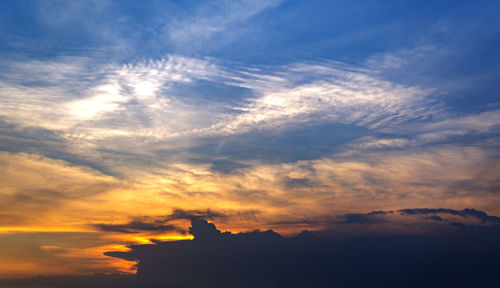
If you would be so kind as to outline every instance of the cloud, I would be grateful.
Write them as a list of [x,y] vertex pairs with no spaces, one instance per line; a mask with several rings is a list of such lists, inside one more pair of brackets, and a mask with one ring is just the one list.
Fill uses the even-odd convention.
[[191,210],[175,209],[171,214],[165,217],[164,221],[167,221],[180,219],[189,220],[200,219],[200,218],[212,220],[217,219],[222,219],[230,217],[231,214],[223,213],[225,212],[214,211],[209,209],[203,210]]
[[229,29],[240,23],[243,23],[249,19],[265,10],[276,6],[283,2],[282,0],[256,0],[226,1],[219,1],[204,3],[193,8],[194,11],[185,17],[175,17],[173,21],[166,26],[165,30],[173,45],[195,49],[202,47],[212,38],[216,35],[222,33],[233,35]]
[[[311,219],[327,214],[349,214],[380,209],[398,210],[407,207],[443,207],[451,204],[460,209],[473,206],[490,213],[497,213],[498,196],[495,192],[497,164],[489,152],[477,147],[444,147],[399,151],[350,151],[318,159],[269,164],[245,160],[248,167],[238,169],[238,173],[226,174],[212,171],[210,165],[190,163],[173,165],[152,171],[147,169],[136,174],[128,170],[129,179],[108,176],[93,170],[66,162],[32,154],[4,154],[4,176],[12,180],[1,181],[4,191],[11,191],[3,196],[2,208],[11,218],[0,218],[7,225],[13,225],[11,216],[16,216],[17,223],[39,223],[41,219],[48,225],[60,225],[61,218],[81,223],[81,215],[87,215],[83,227],[89,223],[116,224],[126,224],[136,219],[144,209],[151,211],[151,219],[137,218],[147,223],[160,224],[153,221],[167,219],[173,209],[182,209],[189,212],[184,217],[197,216],[224,222],[227,228],[246,229],[250,227],[269,227],[285,233],[293,232],[291,226],[270,225],[286,221],[294,221],[306,218]],[[303,229],[321,229],[322,221],[302,225]],[[241,211],[259,211],[257,214],[237,214]],[[209,215],[205,207],[210,207],[210,212],[223,215]],[[485,167],[484,171],[477,171],[478,166]],[[23,209],[31,213],[21,213],[19,206]],[[44,171],[44,176],[37,175],[38,171]],[[66,175],[62,179],[56,175]]]
[[[416,148],[400,150],[355,151],[351,150],[318,159],[294,161],[286,163],[272,163],[256,161],[246,161],[249,167],[237,169],[237,173],[226,174],[212,171],[210,165],[193,163],[175,166],[180,170],[167,169],[158,173],[164,177],[149,176],[142,185],[136,187],[145,191],[149,185],[158,185],[162,190],[180,196],[169,200],[180,208],[185,206],[182,201],[198,204],[196,208],[211,207],[217,209],[243,203],[246,208],[261,210],[260,218],[275,222],[282,220],[281,214],[313,217],[319,214],[329,214],[333,208],[338,213],[352,213],[353,206],[360,210],[369,211],[381,208],[395,210],[410,206],[445,206],[450,203],[462,209],[473,205],[491,213],[495,213],[497,197],[495,193],[497,164],[492,156],[496,152],[484,150],[478,147],[465,147],[448,146],[437,148]],[[489,167],[480,173],[476,173],[478,166]],[[469,185],[460,185],[464,181]],[[170,181],[163,181],[166,176]],[[476,186],[480,189],[469,189]],[[156,195],[153,188],[152,195]],[[212,206],[215,201],[217,207]]]
[[[25,125],[35,125],[53,129],[68,129],[84,121],[94,121],[112,116],[113,112],[126,110],[127,103],[134,100],[139,101],[147,107],[153,108],[163,104],[161,98],[155,98],[160,89],[165,89],[173,83],[186,83],[191,81],[217,75],[218,69],[207,61],[187,58],[173,55],[161,59],[124,65],[95,63],[94,59],[82,57],[62,57],[44,62],[36,60],[20,61],[9,61],[7,66],[10,73],[3,73],[5,79],[0,84],[1,104],[3,108],[2,114],[9,120],[15,120]],[[27,83],[26,78],[32,79]]]
[[414,119],[425,118],[437,111],[424,97],[430,92],[418,87],[405,87],[376,78],[367,70],[362,70],[326,62],[328,63],[300,63],[283,67],[274,73],[266,74],[258,71],[244,72],[242,76],[234,79],[240,81],[240,86],[255,90],[258,96],[251,100],[244,106],[234,108],[244,112],[227,124],[218,124],[220,129],[227,133],[234,133],[234,131],[244,131],[252,126],[267,127],[271,125],[278,127],[287,123],[305,122],[313,120],[321,120],[363,126],[373,129]]
[[228,210],[214,210],[208,209],[202,210],[190,209],[192,210],[174,209],[171,214],[164,216],[150,216],[136,217],[127,223],[123,224],[95,223],[90,225],[93,227],[105,232],[130,233],[137,233],[160,234],[168,232],[173,232],[183,234],[188,233],[185,229],[178,225],[178,220],[188,220],[192,221],[202,219],[218,220],[224,222],[230,220],[234,221],[237,220],[254,219],[259,212],[256,210],[240,210],[236,211]]
[[0,249],[0,268],[2,272],[1,278],[28,277],[40,275],[57,275],[66,274],[70,275],[91,273],[98,271],[105,273],[117,272],[117,266],[129,267],[133,265],[122,261],[117,261],[102,255],[105,250],[116,249],[116,239],[108,239],[100,233],[85,231],[70,231],[43,231],[43,227],[33,227],[31,231],[26,227],[17,231],[5,232],[2,225],[0,233],[0,245],[9,249]]
[[[109,260],[131,261],[137,264],[137,275],[114,275],[50,276],[12,280],[0,280],[2,287],[30,287],[34,285],[52,287],[160,287],[164,286],[183,287],[231,287],[245,285],[252,287],[308,287],[312,284],[317,287],[343,286],[347,285],[362,286],[367,285],[397,287],[411,282],[417,286],[438,287],[449,284],[472,283],[487,287],[498,281],[496,257],[500,256],[500,251],[497,244],[500,239],[499,226],[492,226],[480,219],[485,217],[495,217],[475,209],[458,210],[445,208],[416,208],[402,210],[397,213],[379,210],[366,213],[356,213],[322,218],[332,225],[313,232],[305,231],[285,237],[271,230],[234,233],[220,231],[215,225],[198,216],[208,211],[177,211],[170,214],[171,219],[191,219],[190,233],[194,236],[194,240],[166,241],[155,240],[152,244],[128,245],[128,251],[105,250]],[[45,257],[57,257],[59,266],[74,259],[63,257],[67,253],[73,253],[74,248],[68,249],[67,237],[81,246],[96,245],[88,239],[92,234],[75,234],[39,235],[33,239],[48,239],[32,247]],[[468,223],[440,221],[424,218],[434,213],[445,216],[469,215],[478,221],[472,226]],[[364,221],[344,222],[353,215],[363,215],[364,219],[378,219],[382,221]],[[77,265],[71,268],[86,269],[97,263],[87,259],[82,268]],[[32,257],[37,257],[32,250],[27,250]],[[8,241],[15,241],[19,235],[15,235]],[[111,241],[100,238],[101,243]],[[16,245],[27,245],[18,241]],[[0,236],[0,242],[7,238]],[[220,221],[218,214],[213,216]]]
[[[265,287],[323,287],[351,285],[360,286],[366,285],[395,287],[410,282],[416,287],[424,285],[432,287],[454,283],[474,283],[489,286],[499,280],[494,271],[498,265],[491,262],[500,252],[496,243],[500,238],[499,229],[450,230],[454,237],[443,237],[435,230],[429,234],[399,233],[366,234],[362,232],[354,236],[303,232],[293,237],[285,238],[271,230],[233,234],[217,230],[214,224],[201,219],[193,219],[189,231],[196,237],[192,240],[131,246],[130,252],[106,252],[105,255],[138,262],[137,280],[154,285],[168,285],[176,287],[231,287],[243,285]],[[374,215],[383,213],[376,211]]]
[[144,222],[137,220],[135,220],[125,224],[102,224],[104,223],[97,224],[93,224],[93,227],[97,228],[103,231],[110,232],[129,233],[152,232],[157,232],[155,233],[164,232],[184,232],[183,230],[173,225],[163,225]]
[[[109,135],[161,137],[211,135],[218,132],[233,134],[271,125],[279,126],[284,124],[317,120],[348,123],[375,128],[393,122],[397,123],[409,119],[429,117],[433,112],[424,97],[429,91],[416,87],[406,87],[378,79],[368,70],[361,70],[332,63],[300,63],[282,66],[278,69],[250,70],[246,68],[224,67],[207,60],[171,55],[165,58],[122,65],[95,65],[90,59],[65,57],[44,63],[40,61],[10,62],[9,69],[15,72],[7,75],[8,81],[0,84],[2,98],[3,116],[12,121],[54,129],[79,129],[66,137],[79,133],[90,133],[87,137],[104,137],[104,131]],[[234,112],[230,113],[193,106],[181,97],[176,96],[176,84],[191,84],[204,80],[252,90],[255,95],[243,101],[246,105],[230,107]],[[166,114],[187,120],[181,127],[171,127],[170,131],[160,127],[170,123],[166,117],[160,114]],[[120,120],[126,120],[121,115],[126,115],[129,128],[115,125]],[[21,81],[27,76],[34,77],[32,84]],[[208,120],[211,116],[215,120],[200,126],[200,120]],[[203,112],[208,113],[205,119],[186,119],[185,117],[204,117]],[[48,109],[59,111],[55,115],[43,110],[44,106]],[[23,98],[23,105],[11,106],[19,101]],[[427,105],[426,111],[418,108]]]
[[[458,135],[469,139],[470,132],[488,136],[478,142],[490,141],[498,121],[495,110],[474,115],[455,117],[451,114],[442,114],[442,105],[431,97],[432,89],[393,83],[381,78],[374,69],[365,69],[332,61],[306,62],[270,67],[249,68],[214,59],[200,59],[171,55],[159,59],[138,61],[122,65],[94,63],[89,57],[63,57],[48,61],[8,61],[9,72],[0,84],[0,105],[4,121],[10,125],[3,128],[7,134],[34,131],[54,136],[37,138],[37,150],[50,157],[63,159],[79,165],[86,165],[112,175],[118,175],[117,167],[126,166],[131,171],[161,167],[167,162],[187,162],[212,163],[212,171],[227,173],[249,167],[249,160],[284,162],[320,158],[347,148],[355,150],[400,149],[457,142],[451,137]],[[29,150],[33,145],[9,145],[10,149]],[[220,91],[229,91],[231,96],[212,97]],[[198,92],[207,88],[216,89],[206,95]],[[26,142],[21,136],[8,142]],[[280,145],[265,145],[271,140]],[[32,82],[27,83],[24,78],[32,78]]]
[[352,147],[360,149],[386,149],[403,148],[411,143],[408,139],[400,138],[387,138],[379,139],[369,136],[355,140],[355,143],[351,143]]
[[[86,167],[72,165],[65,161],[51,159],[37,154],[15,153],[0,152],[0,161],[4,164],[0,165],[0,188],[3,192],[0,196],[0,209],[16,217],[19,222],[38,220],[44,214],[60,211],[62,203],[66,204],[84,201],[90,197],[104,193],[121,186],[117,179]],[[0,223],[4,226],[12,226],[17,223],[8,220]],[[75,213],[66,211],[67,215]],[[45,221],[38,221],[39,225]]]
[[[366,213],[351,213],[338,216],[328,216],[316,219],[316,225],[326,227],[327,230],[334,231],[342,231],[350,233],[359,233],[360,226],[371,227],[370,233],[380,233],[380,231],[388,232],[403,231],[402,233],[411,233],[412,228],[421,233],[436,233],[437,229],[450,230],[443,225],[463,229],[465,228],[470,229],[477,227],[500,227],[500,218],[495,216],[491,216],[480,210],[469,208],[459,210],[444,208],[413,208],[411,209],[401,209],[397,211],[374,211]],[[352,229],[342,230],[342,224],[357,224],[356,228]],[[305,224],[309,222],[306,218]]]
[[394,212],[392,211],[373,211],[368,213],[362,214],[358,213],[346,214],[340,217],[344,219],[344,223],[347,224],[359,223],[366,224],[370,224],[383,222],[387,221],[382,218],[378,217],[378,216],[382,215],[391,214]]
[[438,216],[432,215],[434,216],[429,216],[424,218],[429,219],[435,221],[443,221],[443,219],[439,216]]
[[371,215],[363,214],[348,214],[344,216],[345,218],[345,222],[346,224],[357,223],[374,223],[379,222],[384,220],[372,217],[369,216]]
[[[0,82],[0,114],[8,125],[3,129],[9,134],[32,131],[53,137],[37,137],[36,152],[79,165],[85,165],[112,175],[132,174],[139,170],[153,170],[181,162],[211,163],[212,171],[229,173],[249,167],[252,160],[267,160],[278,162],[318,158],[341,148],[347,143],[374,131],[381,131],[411,120],[424,119],[438,112],[439,108],[428,99],[428,89],[398,85],[379,78],[372,71],[330,61],[289,64],[275,67],[251,68],[210,58],[195,59],[176,55],[168,55],[163,58],[131,62],[123,65],[95,63],[95,59],[80,57],[62,57],[46,61],[10,61],[6,64],[9,68]],[[360,144],[366,146],[405,146],[404,140],[378,140],[374,138],[374,144]],[[32,144],[16,145],[25,141],[22,136],[9,140],[9,148],[28,152]],[[267,139],[281,143],[279,150],[277,145],[265,145]],[[231,96],[215,97],[219,92],[228,90]],[[199,92],[207,87],[214,90],[206,95]]]
[[[386,231],[410,233],[445,231],[461,236],[497,227],[500,202],[499,155],[500,123],[497,94],[498,70],[496,15],[498,4],[459,4],[450,11],[448,3],[428,7],[416,2],[405,5],[386,5],[369,1],[362,4],[274,0],[210,1],[149,1],[139,4],[128,1],[32,1],[28,7],[15,1],[0,1],[0,28],[0,134],[0,239],[5,240],[0,263],[2,273],[72,271],[85,272],[131,268],[112,264],[101,265],[96,251],[113,242],[127,259],[136,257],[125,245],[155,242],[151,247],[167,246],[160,239],[187,238],[187,219],[207,228],[193,230],[197,240],[172,244],[190,246],[209,232],[213,242],[272,237],[285,247],[298,243],[275,234],[291,235],[304,228],[344,236],[359,229],[371,235]],[[82,233],[90,230],[107,241],[79,249],[42,237],[39,231],[70,231]],[[373,257],[355,258],[364,252],[362,244],[345,257],[339,256],[339,272],[349,268],[349,258],[363,260],[364,274],[383,266],[385,256],[398,263],[389,248]],[[200,219],[214,221],[225,230],[275,229],[272,233],[225,234]],[[349,282],[357,273],[340,273],[338,286],[369,286]],[[254,261],[281,264],[282,255],[272,254]],[[281,286],[266,282],[272,275],[257,283],[243,283],[239,286]],[[25,263],[5,254],[14,249],[28,259]],[[319,274],[333,261],[319,257],[322,264],[316,267]],[[422,254],[426,259],[414,262],[425,268],[434,255]],[[357,241],[329,243],[343,248]],[[435,279],[431,272],[412,279]],[[375,272],[386,275],[400,275],[397,270]],[[189,252],[182,255],[185,261],[198,258]],[[61,239],[79,239],[84,234],[74,234]],[[42,240],[30,249],[21,245]],[[308,256],[302,257],[303,263],[315,262]],[[290,269],[295,278],[303,271]],[[306,275],[314,273],[299,265]],[[282,252],[295,257],[292,249]],[[367,240],[365,247],[378,244]],[[407,207],[430,207],[420,210]],[[455,207],[444,211],[438,207]]]
[[464,217],[473,217],[485,222],[500,223],[500,217],[491,216],[484,212],[479,210],[467,208],[462,210],[457,210],[440,208],[436,209],[423,208],[419,209],[402,209],[398,211],[403,214],[414,215],[431,215],[431,217],[436,216],[433,214],[447,214],[459,216]]

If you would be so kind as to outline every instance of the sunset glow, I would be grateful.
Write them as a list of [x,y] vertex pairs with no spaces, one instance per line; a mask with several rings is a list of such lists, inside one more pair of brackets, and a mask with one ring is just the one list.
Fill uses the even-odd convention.
[[130,287],[191,287],[197,287],[204,278],[208,287],[294,287],[366,287],[365,279],[375,279],[372,287],[403,287],[409,278],[416,287],[450,287],[459,282],[476,287],[493,287],[499,284],[492,258],[500,252],[494,240],[500,237],[500,56],[500,5],[495,1],[322,1],[265,0],[219,1],[19,1],[0,1],[0,287],[18,288],[35,287]]

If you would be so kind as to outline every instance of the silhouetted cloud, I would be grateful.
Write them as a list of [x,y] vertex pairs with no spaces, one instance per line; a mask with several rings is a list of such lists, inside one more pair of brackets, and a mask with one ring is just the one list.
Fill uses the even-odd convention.
[[388,214],[392,214],[394,212],[392,211],[373,211],[368,213],[362,214],[357,213],[347,214],[343,215],[342,218],[344,219],[344,223],[348,224],[355,223],[365,223],[363,224],[377,223],[384,222],[385,220],[377,216]]
[[147,232],[165,232],[170,231],[183,232],[183,230],[173,225],[154,224],[136,220],[125,224],[102,224],[104,223],[94,224],[93,226],[103,231],[125,233],[137,233],[146,231]]
[[380,210],[378,211],[373,211],[366,214],[369,215],[380,215],[391,214],[394,212],[392,211],[384,211]]
[[351,214],[348,214],[344,215],[345,222],[346,224],[357,223],[375,223],[385,221],[383,220],[375,217],[371,217],[373,216],[369,214],[360,214],[355,213]]
[[122,224],[97,223],[91,225],[100,230],[109,232],[128,233],[155,232],[178,232],[184,234],[188,232],[186,230],[176,225],[171,223],[171,221],[180,220],[186,220],[195,221],[201,219],[215,220],[224,221],[230,218],[238,218],[243,219],[253,218],[260,212],[256,210],[238,211],[217,211],[209,209],[201,210],[194,209],[190,210],[178,209],[174,209],[171,214],[164,216],[154,216],[156,217],[147,216],[140,218],[133,219],[132,221]]
[[[291,238],[285,238],[271,230],[234,234],[217,230],[214,224],[200,218],[192,219],[190,231],[196,238],[190,240],[130,246],[130,252],[105,252],[109,256],[138,262],[137,276],[140,281],[173,287],[359,287],[368,286],[373,287],[437,287],[458,285],[491,287],[500,280],[500,276],[495,272],[500,266],[495,260],[500,254],[500,248],[497,244],[500,239],[500,230],[494,227],[473,227],[469,229],[451,230],[452,238],[439,234],[421,234],[375,233],[350,236],[337,233],[329,236],[320,236],[325,234],[305,231]],[[350,214],[346,218],[363,223],[372,217],[383,214],[393,214],[389,211],[376,211],[365,214]]]
[[[480,210],[468,208],[461,210],[457,210],[445,208],[415,208],[411,209],[404,209],[398,210],[400,216],[404,216],[409,217],[414,216],[418,216],[422,219],[440,222],[447,223],[456,228],[464,228],[471,225],[492,224],[496,224],[500,223],[500,217],[492,216]],[[405,222],[409,222],[409,219],[396,220],[395,218],[394,211],[373,211],[366,213],[353,213],[342,215],[338,218],[342,219],[341,223],[348,224],[377,224],[387,222],[393,225],[397,223],[401,225],[405,225]],[[323,222],[328,224],[335,223],[336,222],[335,218],[329,217],[329,219],[325,219]],[[468,217],[477,221],[475,222],[468,221],[465,223],[460,222],[460,218],[466,218]],[[458,216],[459,218],[452,218],[449,216]],[[425,225],[420,226],[425,227]]]
[[[418,208],[414,209],[402,209],[398,211],[402,214],[413,215],[421,215],[442,214],[446,214],[464,217],[473,217],[480,220],[484,222],[500,223],[500,217],[495,216],[491,216],[484,212],[479,210],[468,208],[461,210],[457,210],[442,208],[433,209],[429,208]],[[432,219],[435,220],[437,219]]]
[[175,209],[172,214],[166,216],[164,221],[167,221],[177,219],[183,219],[190,220],[202,218],[211,220],[225,218],[229,217],[229,215],[222,212],[212,210],[208,209],[204,210],[193,210]]
[[443,221],[443,219],[439,216],[438,216],[432,215],[434,216],[423,217],[426,219],[437,221]]
[[[237,233],[222,232],[200,215],[206,215],[216,219],[224,215],[207,210],[173,211],[170,219],[191,219],[189,233],[195,236],[193,240],[163,242],[156,240],[151,244],[129,246],[130,251],[108,251],[104,255],[137,262],[137,275],[101,275],[38,277],[29,279],[9,280],[0,280],[0,287],[24,288],[29,287],[167,287],[178,288],[187,287],[368,287],[441,287],[445,286],[468,287],[495,287],[500,281],[498,257],[500,257],[500,228],[495,225],[472,226],[457,222],[433,221],[436,214],[464,217],[469,216],[481,221],[486,213],[473,209],[462,210],[420,208],[400,210],[400,215],[390,211],[374,211],[366,213],[339,215],[339,221],[371,225],[354,226],[360,229],[356,234],[344,233],[340,230],[304,231],[294,236],[284,237],[272,230]],[[373,230],[373,224],[391,227],[397,219],[409,223],[415,219],[422,219],[421,214],[432,222],[419,221],[420,228],[429,225],[440,225],[444,229],[401,231],[397,227],[392,230]],[[149,229],[138,224],[134,229]]]
[[191,221],[199,219],[213,220],[224,221],[231,219],[235,219],[244,220],[253,219],[261,212],[257,210],[225,210],[203,209],[174,209],[172,213],[166,216],[160,217],[156,217],[155,220],[158,223],[166,223],[175,220],[189,220]]

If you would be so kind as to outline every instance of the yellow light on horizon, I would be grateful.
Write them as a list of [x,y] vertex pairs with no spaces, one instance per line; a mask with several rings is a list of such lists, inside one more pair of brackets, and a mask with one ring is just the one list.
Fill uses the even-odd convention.
[[151,240],[175,241],[184,240],[191,240],[195,237],[191,235],[163,235],[159,236],[136,236],[131,238],[131,240],[139,243],[140,244],[150,244],[154,243]]
[[95,231],[78,228],[62,227],[44,227],[22,226],[0,226],[0,233],[20,233],[24,232],[28,233],[33,232],[93,232]]

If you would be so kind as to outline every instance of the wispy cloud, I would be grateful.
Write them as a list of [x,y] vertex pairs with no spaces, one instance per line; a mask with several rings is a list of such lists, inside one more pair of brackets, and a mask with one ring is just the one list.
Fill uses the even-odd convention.
[[[90,133],[91,138],[113,135],[152,136],[162,138],[174,136],[199,136],[241,133],[253,129],[312,121],[330,121],[342,123],[349,123],[374,129],[416,118],[424,118],[435,113],[436,108],[430,108],[425,97],[429,91],[416,87],[404,87],[374,77],[368,71],[356,70],[350,67],[337,67],[327,64],[300,64],[282,67],[273,72],[262,70],[236,70],[211,61],[175,56],[120,66],[106,65],[98,68],[81,59],[63,59],[59,62],[39,63],[13,63],[14,73],[7,75],[8,81],[2,83],[2,100],[3,116],[13,121],[55,129],[72,129],[74,134]],[[175,84],[188,84],[201,80],[210,81],[223,81],[227,85],[251,90],[253,97],[241,100],[241,105],[230,107],[230,113],[188,103],[176,93]],[[32,83],[22,83],[20,75],[33,77]]]
[[[73,157],[64,156],[66,160],[86,158],[80,164],[97,160],[102,168],[107,157],[113,163],[123,157],[130,159],[122,163],[128,167],[142,161],[162,167],[161,161],[155,159],[156,151],[174,151],[185,160],[191,158],[189,150],[208,137],[222,139],[229,136],[236,137],[257,131],[277,131],[306,127],[312,123],[329,123],[364,128],[366,132],[346,146],[357,149],[388,148],[424,145],[466,133],[488,133],[500,123],[497,111],[492,111],[463,116],[445,112],[445,106],[433,97],[433,89],[398,84],[382,79],[375,69],[361,68],[331,61],[298,63],[274,67],[245,67],[210,58],[200,59],[172,55],[156,60],[146,60],[122,65],[110,64],[100,65],[88,59],[67,57],[49,61],[7,62],[8,69],[2,75],[0,86],[0,114],[8,125],[1,129],[25,129],[22,127],[41,127],[59,139],[58,150]],[[226,97],[201,96],[203,85],[212,85],[210,95],[219,93],[222,86],[232,93]],[[377,134],[389,133],[379,138]]]
[[[244,204],[245,209],[262,211],[263,219],[270,219],[294,209],[298,214],[325,213],[333,206],[350,208],[356,202],[358,208],[375,209],[382,203],[398,208],[406,202],[429,208],[429,198],[443,206],[461,207],[467,203],[474,207],[487,208],[497,201],[492,192],[498,185],[493,174],[499,169],[492,159],[493,151],[484,146],[461,147],[428,141],[430,135],[446,136],[447,131],[487,134],[498,125],[498,112],[493,111],[465,116],[443,112],[445,107],[431,96],[434,89],[396,84],[384,79],[374,70],[330,61],[298,63],[273,67],[248,67],[211,58],[198,59],[171,55],[158,60],[146,60],[122,65],[114,64],[101,65],[84,58],[65,58],[44,62],[9,62],[9,71],[2,74],[0,93],[3,139],[23,144],[10,153],[27,152],[34,154],[4,154],[5,161],[19,165],[38,154],[61,160],[53,170],[68,173],[84,165],[100,171],[113,170],[108,174],[118,176],[122,180],[90,170],[95,177],[83,176],[94,188],[85,193],[74,192],[75,199],[57,195],[76,189],[77,185],[66,191],[66,182],[59,180],[43,200],[74,201],[81,196],[108,203],[117,199],[129,199],[115,210],[127,214],[136,190],[157,200],[156,204],[145,199],[133,204],[147,208],[153,205],[159,214],[172,207],[187,208],[182,203],[198,203],[192,209],[202,209],[217,198],[217,210]],[[267,162],[258,157],[238,158],[228,154],[211,155],[208,151],[195,150],[196,146],[210,138],[219,146],[231,137],[237,139],[265,129],[270,134],[289,129],[306,128],[315,124],[348,125],[341,129],[363,128],[362,133],[339,143],[344,148],[334,153],[326,150],[308,160]],[[31,190],[19,183],[11,184],[12,196],[6,201],[15,201]],[[213,97],[221,86],[230,90],[230,96]],[[203,87],[215,88],[210,97],[201,95]],[[265,140],[258,140],[254,149],[260,153]],[[14,170],[33,174],[30,169],[16,166]],[[313,204],[314,212],[303,206],[303,201]],[[485,168],[481,173],[474,173],[477,165]],[[216,169],[217,163],[227,165],[227,169]],[[38,162],[53,161],[42,156]],[[487,203],[479,196],[489,194]],[[40,187],[49,181],[40,178]],[[28,142],[27,135],[35,140]]]
[[278,72],[271,74],[250,72],[244,73],[247,79],[235,78],[241,81],[241,86],[254,90],[258,96],[253,99],[249,99],[249,103],[241,107],[234,108],[243,112],[221,128],[219,123],[219,129],[228,133],[240,133],[254,126],[264,127],[275,126],[312,121],[327,121],[353,124],[374,129],[381,128],[414,119],[421,119],[426,118],[438,111],[426,98],[430,91],[416,87],[406,87],[388,82],[374,77],[369,71],[356,69],[352,67],[337,67],[328,63],[322,64],[300,64],[284,67]]
[[284,1],[281,0],[253,0],[231,1],[221,0],[223,1],[210,1],[194,8],[194,12],[188,17],[177,18],[165,28],[168,36],[174,45],[185,46],[189,46],[189,49],[198,48],[201,46],[215,34],[225,32],[234,24],[239,24],[267,9],[276,6]]

